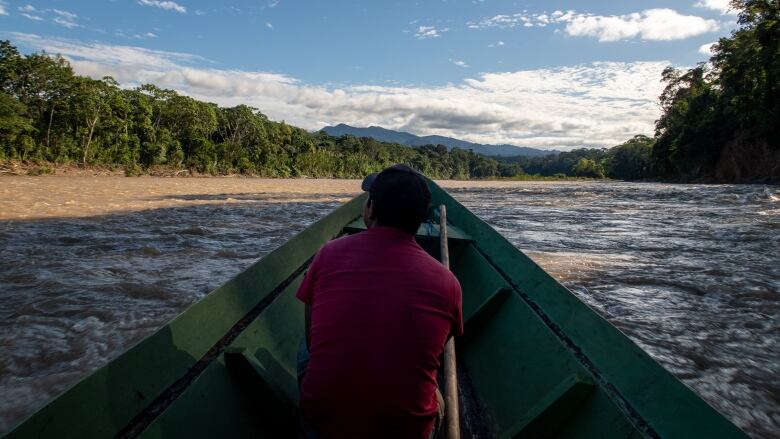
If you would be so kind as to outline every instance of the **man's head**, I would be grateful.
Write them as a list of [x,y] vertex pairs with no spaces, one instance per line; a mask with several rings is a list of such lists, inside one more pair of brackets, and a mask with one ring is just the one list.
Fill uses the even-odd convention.
[[378,173],[371,174],[365,178],[362,184],[362,190],[369,192],[369,199],[364,210],[364,221],[369,228],[373,226],[383,226],[395,228],[411,234],[415,233],[426,216],[430,199],[430,192],[423,176],[412,168],[404,165],[394,165]]

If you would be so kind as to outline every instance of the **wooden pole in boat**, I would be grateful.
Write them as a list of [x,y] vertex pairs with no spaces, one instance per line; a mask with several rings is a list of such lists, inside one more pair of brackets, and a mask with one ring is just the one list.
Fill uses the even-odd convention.
[[[445,420],[448,439],[460,439],[459,410],[458,385],[457,376],[454,337],[452,337],[446,342],[444,351],[445,407]],[[448,270],[450,266],[449,261],[448,242],[447,219],[446,206],[442,204],[439,208],[440,216],[440,242],[441,262]]]

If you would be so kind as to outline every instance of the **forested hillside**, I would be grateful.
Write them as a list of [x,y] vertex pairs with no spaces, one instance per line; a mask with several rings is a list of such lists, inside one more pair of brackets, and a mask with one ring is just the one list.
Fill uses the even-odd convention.
[[257,109],[245,105],[223,108],[147,84],[134,89],[123,89],[110,77],[98,80],[76,75],[64,58],[43,53],[24,56],[7,40],[0,43],[0,160],[16,160],[40,162],[116,165],[137,173],[154,166],[188,169],[211,174],[241,173],[275,177],[301,176],[320,177],[360,177],[395,163],[409,163],[434,178],[481,178],[519,175],[522,171],[516,166],[498,162],[464,150],[433,146],[414,148],[351,136],[331,137],[323,133],[311,134],[297,127],[271,121]]
[[609,178],[629,180],[652,179],[655,175],[650,159],[651,152],[654,144],[654,139],[642,135],[638,135],[624,143],[609,149],[583,148],[542,157],[530,157],[520,156],[508,158],[498,158],[500,161],[517,165],[527,173],[533,175],[559,177],[565,177],[569,176],[595,178]]
[[[395,163],[408,163],[432,178],[523,178],[530,174],[560,177],[572,176],[598,178],[614,175],[616,156],[606,150],[588,149],[543,157],[520,157],[501,161],[463,149],[436,145],[408,146],[348,135],[335,137],[322,132],[314,134],[288,124],[271,121],[257,109],[244,105],[224,108],[148,84],[134,89],[123,89],[110,77],[98,80],[76,75],[65,59],[47,54],[21,55],[9,41],[0,43],[0,159],[65,164],[122,166],[132,174],[142,173],[155,166],[176,169],[186,169],[215,175],[237,173],[274,177],[360,177]],[[643,168],[633,178],[648,177],[647,169]]]
[[731,6],[738,11],[740,28],[728,38],[721,38],[715,47],[710,62],[686,71],[667,68],[662,76],[667,86],[659,99],[664,112],[656,125],[656,143],[652,153],[654,172],[661,177],[686,180],[705,180],[741,182],[774,180],[780,182],[780,22],[780,3],[776,0],[733,0]]
[[780,26],[778,19],[780,4],[777,0],[733,0],[731,6],[738,11],[740,28],[729,37],[720,39],[709,63],[703,63],[690,70],[682,71],[669,67],[660,79],[667,84],[660,98],[662,113],[656,124],[655,138],[637,136],[623,144],[610,149],[580,149],[551,156],[535,158],[517,157],[502,160],[519,165],[529,174],[586,176],[599,178],[605,176],[618,179],[657,179],[677,181],[738,182],[780,182]]

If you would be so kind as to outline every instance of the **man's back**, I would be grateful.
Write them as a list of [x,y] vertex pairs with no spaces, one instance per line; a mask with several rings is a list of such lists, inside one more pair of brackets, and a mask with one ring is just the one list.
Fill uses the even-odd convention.
[[390,227],[374,227],[362,233],[332,241],[319,252],[296,296],[312,306],[310,337],[310,361],[301,388],[301,407],[308,420],[326,436],[345,437],[424,437],[430,432],[437,410],[436,389],[436,372],[446,338],[462,333],[461,300],[460,286],[454,276],[419,247],[411,234]]

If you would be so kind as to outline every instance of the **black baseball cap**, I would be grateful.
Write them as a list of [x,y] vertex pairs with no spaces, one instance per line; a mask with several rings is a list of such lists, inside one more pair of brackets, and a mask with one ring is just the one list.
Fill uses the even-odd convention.
[[420,224],[426,217],[431,196],[425,177],[413,168],[402,164],[397,164],[387,168],[380,172],[371,174],[364,178],[360,188],[369,193],[369,198],[374,204],[374,209],[380,224],[406,231],[412,234],[416,232]]
[[421,173],[410,167],[406,165],[402,164],[397,164],[384,169],[379,172],[372,173],[365,177],[361,185],[361,188],[363,191],[370,192],[371,187],[379,175],[392,172],[395,172],[411,174],[424,180],[424,178]]

